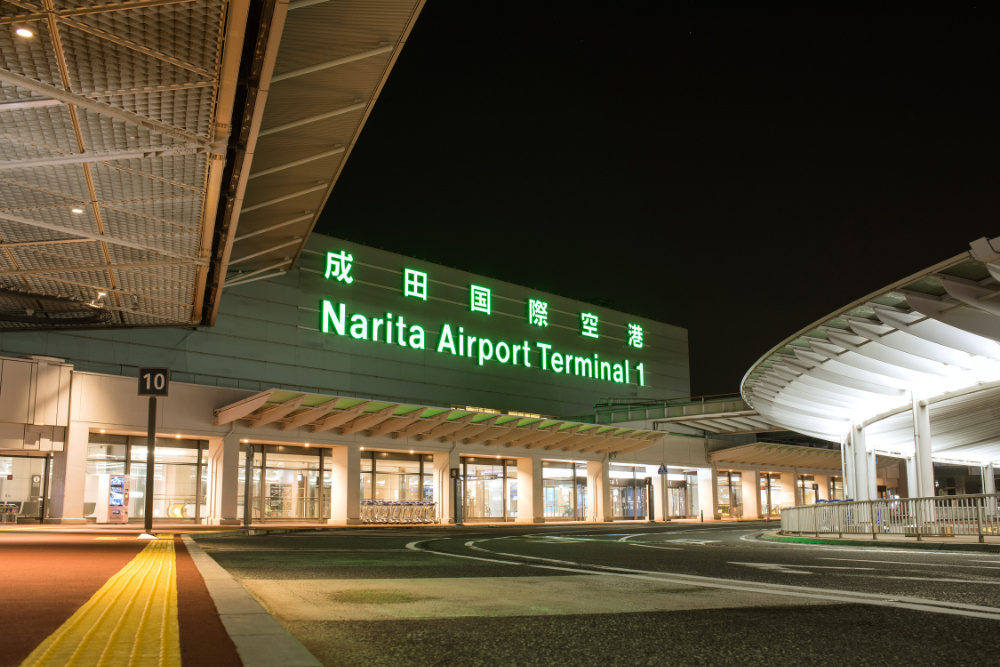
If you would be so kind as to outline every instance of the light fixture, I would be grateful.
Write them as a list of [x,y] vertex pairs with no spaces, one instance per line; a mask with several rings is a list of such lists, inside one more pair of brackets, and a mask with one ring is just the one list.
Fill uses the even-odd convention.
[[24,27],[20,27],[15,30],[16,34],[21,37],[28,38],[33,37],[34,35],[33,31],[29,29]]
[[250,442],[246,439],[242,439],[241,442],[243,443],[247,443]]
[[81,214],[85,211],[83,209],[78,207],[71,208],[71,212],[75,214]]
[[104,429],[100,429],[99,433],[104,433],[107,431]]
[[360,451],[364,451],[365,449],[365,448],[363,445],[361,448],[360,446]]
[[91,301],[89,305],[95,308],[103,308],[105,304],[104,303],[104,299],[107,295],[107,291],[98,291],[96,298]]
[[176,439],[180,439],[181,437],[181,435],[180,434],[176,434],[175,437]]
[[309,443],[305,443],[305,447],[310,447],[310,444]]
[[409,452],[410,454],[414,454],[414,450],[410,450]]

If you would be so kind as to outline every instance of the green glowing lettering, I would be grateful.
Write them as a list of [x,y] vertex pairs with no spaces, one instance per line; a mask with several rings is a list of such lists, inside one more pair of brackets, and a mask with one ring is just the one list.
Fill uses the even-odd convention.
[[624,382],[625,377],[623,369],[621,364],[613,364],[614,374],[613,378],[614,382],[619,383]]
[[494,350],[494,346],[491,340],[483,338],[479,338],[478,362],[479,366],[483,366],[485,360],[489,360],[493,358]]
[[473,347],[474,343],[478,338],[474,336],[469,336],[465,339],[467,340],[466,356],[472,357],[473,353]]
[[629,361],[626,359],[623,360],[623,365],[625,373],[625,378],[623,382],[627,384],[630,383],[629,374]]
[[638,381],[639,386],[644,386],[644,363],[639,363],[636,367],[638,373],[639,383]]
[[325,333],[330,333],[330,325],[332,322],[335,332],[339,335],[345,335],[345,304],[339,304],[339,310],[335,310],[331,302],[327,300],[323,300],[322,305],[321,330]]
[[366,318],[359,314],[354,314],[351,318],[350,334],[353,339],[358,340],[367,340],[368,336],[368,322]]
[[[557,373],[563,372],[563,355],[557,352],[553,352],[551,356],[551,360],[552,370]],[[543,361],[543,369],[544,367],[544,359]]]
[[404,336],[405,320],[402,315],[398,317],[396,322],[397,336],[397,341],[400,346],[406,347],[406,341]]
[[446,348],[452,355],[456,355],[457,353],[454,342],[451,328],[448,324],[444,324],[439,338],[439,342],[436,351],[440,353]]
[[[425,349],[425,333],[422,327],[416,325],[410,326],[409,335],[409,344],[412,349]],[[438,351],[441,352],[440,345]]]
[[[547,362],[548,364],[547,355],[548,351],[551,349],[551,345],[543,343],[536,343],[536,345],[541,351],[541,368],[544,370],[548,370]],[[527,359],[527,342],[525,342],[525,355]],[[527,363],[524,365],[528,365]]]
[[386,328],[387,338],[386,342],[390,344],[393,342],[393,327],[392,314],[387,312],[386,317]]
[[512,345],[512,364],[517,366],[518,360],[518,354],[521,350],[521,347],[518,345]]
[[379,331],[380,327],[384,324],[384,320],[379,318],[372,318],[372,340],[378,342]]
[[610,362],[604,361],[600,361],[600,371],[599,376],[601,380],[609,380],[613,380],[611,366]]
[[531,364],[529,359],[529,355],[530,347],[527,341],[524,341],[522,346],[523,352],[523,365],[530,368]]
[[[501,341],[496,344],[496,359],[503,364],[510,362],[511,351],[510,346],[505,341]],[[514,349],[516,354],[517,347],[515,345]]]
[[575,374],[579,376],[582,375],[586,377],[593,377],[593,364],[591,359],[578,356],[574,358],[575,362]]

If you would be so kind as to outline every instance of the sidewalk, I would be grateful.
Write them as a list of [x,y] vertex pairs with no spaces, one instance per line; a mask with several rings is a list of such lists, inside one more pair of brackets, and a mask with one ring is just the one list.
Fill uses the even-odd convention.
[[896,534],[879,534],[874,538],[870,535],[851,535],[842,537],[823,535],[819,537],[808,535],[782,535],[780,529],[761,534],[760,539],[768,541],[796,543],[867,547],[918,549],[946,551],[971,551],[989,553],[1000,553],[1000,537],[987,537],[985,543],[979,543],[978,536],[931,537],[925,536],[920,539]]
[[315,666],[320,664],[236,582],[183,533],[217,531],[219,527],[156,526],[157,540],[139,539],[143,526],[98,526],[30,524],[0,527],[0,544],[6,576],[0,590],[0,627],[7,628],[0,657],[0,667],[24,665],[106,664],[125,665],[203,665],[207,667]]

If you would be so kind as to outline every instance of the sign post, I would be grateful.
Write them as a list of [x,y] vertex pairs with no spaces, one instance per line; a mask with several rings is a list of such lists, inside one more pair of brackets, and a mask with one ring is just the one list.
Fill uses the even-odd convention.
[[147,454],[146,477],[144,495],[144,532],[139,539],[155,539],[152,533],[155,452],[156,416],[157,396],[168,396],[169,380],[169,368],[139,368],[138,396],[149,396],[147,440]]

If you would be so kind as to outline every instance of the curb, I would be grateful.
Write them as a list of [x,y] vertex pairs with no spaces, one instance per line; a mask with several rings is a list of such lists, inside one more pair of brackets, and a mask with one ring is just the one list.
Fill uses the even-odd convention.
[[292,635],[259,604],[234,577],[218,564],[192,540],[187,533],[182,536],[182,540],[204,581],[227,633],[234,643],[244,667],[270,667],[274,665],[285,667],[321,667],[321,663]]
[[765,541],[808,544],[861,547],[889,547],[896,548],[947,551],[966,551],[992,553],[1000,553],[1000,544],[981,544],[934,542],[913,542],[893,540],[857,540],[847,539],[783,536],[776,531],[760,534],[758,538]]

